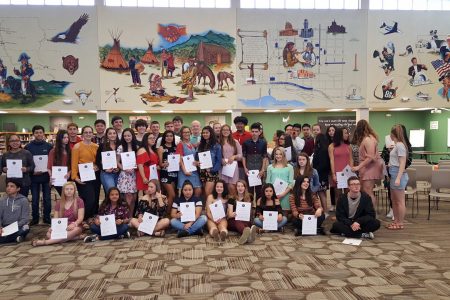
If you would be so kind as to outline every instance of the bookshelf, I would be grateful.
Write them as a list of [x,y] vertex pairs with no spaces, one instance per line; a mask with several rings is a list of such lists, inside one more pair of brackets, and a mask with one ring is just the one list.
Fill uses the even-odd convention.
[[[7,145],[6,138],[13,134],[19,136],[21,143],[22,148],[32,140],[33,140],[33,136],[32,132],[0,132],[0,156],[5,152],[7,151]],[[47,142],[54,144],[54,141],[56,137],[56,133],[52,132],[47,132],[45,133]]]

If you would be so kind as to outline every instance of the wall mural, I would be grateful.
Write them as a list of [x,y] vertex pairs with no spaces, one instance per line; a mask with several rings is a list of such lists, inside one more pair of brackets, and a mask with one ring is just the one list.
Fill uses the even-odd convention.
[[[435,107],[450,106],[448,91],[450,85],[450,65],[449,61],[450,45],[448,26],[445,12],[407,12],[403,11],[395,12],[374,12],[369,12],[368,33],[371,37],[368,41],[368,48],[369,54],[367,58],[368,66],[368,85],[369,107]],[[420,22],[409,22],[413,19]]]
[[98,74],[91,66],[95,65],[97,60],[92,54],[96,51],[95,42],[97,38],[97,20],[94,8],[86,7],[67,8],[63,7],[21,7],[21,10],[5,5],[0,12],[0,109],[23,109],[38,108],[55,110],[60,109],[93,109],[100,108],[98,101],[94,101],[99,96],[98,89],[99,85]]
[[[99,50],[102,97],[102,106],[109,110],[124,109],[173,110],[228,109],[235,107],[234,65],[236,52],[234,32],[235,10],[209,10],[193,11],[187,15],[184,10],[172,9],[152,9],[152,19],[140,9],[133,10],[133,18],[122,19],[111,9],[104,7],[101,18],[108,21],[99,24],[100,44]],[[206,20],[200,25],[198,20]]]
[[365,14],[356,15],[352,12],[338,12],[331,15],[327,12],[310,11],[294,12],[287,11],[281,15],[262,11],[246,11],[238,14],[237,30],[238,90],[238,106],[243,109],[274,108],[285,109],[308,108],[360,107],[365,105],[365,66],[360,61],[364,53],[366,38],[363,29]]

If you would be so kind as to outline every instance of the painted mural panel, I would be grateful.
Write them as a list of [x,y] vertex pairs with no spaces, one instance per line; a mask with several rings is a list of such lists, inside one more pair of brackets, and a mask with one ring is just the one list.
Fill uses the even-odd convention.
[[27,6],[21,7],[3,6],[0,11],[0,109],[45,109],[54,110],[97,109],[99,102],[99,79],[98,70],[94,67],[98,64],[97,51],[97,22],[95,8],[89,7],[35,7]]
[[405,12],[374,11],[369,13],[368,33],[371,37],[368,41],[368,93],[369,99],[368,103],[370,107],[450,107],[448,90],[450,86],[450,46],[448,18],[448,12],[417,12],[413,11]]
[[99,7],[99,47],[102,102],[102,108],[109,110],[171,110],[196,111],[200,109],[221,110],[235,108],[236,96],[234,83],[235,61],[235,10],[223,9],[152,9]]
[[238,107],[242,109],[266,109],[327,108],[353,108],[365,106],[366,74],[364,59],[366,51],[366,11],[313,11],[309,10],[293,11],[285,11],[281,14],[271,11],[242,11],[238,13],[237,30],[237,69]]

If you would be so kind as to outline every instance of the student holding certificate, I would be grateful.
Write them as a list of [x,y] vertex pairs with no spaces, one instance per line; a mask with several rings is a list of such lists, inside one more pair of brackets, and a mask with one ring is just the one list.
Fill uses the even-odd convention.
[[[226,214],[228,207],[228,191],[227,186],[222,180],[218,180],[214,185],[213,191],[208,197],[206,201],[206,214],[208,218],[207,222],[207,226],[210,234],[215,241],[225,241],[228,235],[227,226],[227,221]],[[217,217],[217,215],[221,216],[223,217]]]
[[[285,133],[281,130],[277,130],[274,136],[275,145],[283,147],[285,151],[287,161],[292,165],[295,165],[296,161],[296,157],[297,153],[294,147],[291,136],[289,134]],[[274,154],[275,154],[272,150],[271,158],[272,162],[274,159]]]
[[290,209],[289,202],[289,194],[293,186],[294,182],[294,171],[292,166],[287,162],[285,152],[283,147],[277,147],[273,150],[274,154],[274,159],[271,165],[268,166],[267,171],[267,177],[266,182],[270,183],[275,185],[277,181],[281,180],[284,185],[283,190],[276,195],[280,202],[283,211],[284,211],[285,216]]
[[[194,193],[196,197],[200,197],[202,194],[202,186],[199,175],[198,171],[189,171],[181,158],[180,163],[180,169],[178,173],[178,182],[177,187],[181,190],[183,185],[186,180],[190,181],[194,189]],[[181,157],[190,155],[197,156],[197,151],[193,144],[191,144],[190,139],[191,131],[189,127],[183,126],[181,129],[181,140],[176,149],[176,153],[180,155]],[[199,162],[196,160],[191,163],[196,167],[199,167]]]
[[325,216],[322,208],[320,200],[316,194],[311,192],[309,177],[302,175],[296,178],[294,187],[289,199],[290,204],[294,220],[293,223],[296,229],[296,236],[302,235],[302,228],[304,215],[314,215],[317,219],[317,233],[323,233],[323,229],[321,226],[324,220],[325,220]]
[[[121,193],[125,195],[125,199],[128,204],[130,213],[129,218],[134,210],[136,199],[137,188],[136,177],[136,169],[131,168],[127,169],[124,169],[120,155],[118,164],[121,171],[118,180],[117,187]],[[130,128],[125,128],[122,133],[121,143],[117,150],[118,155],[122,153],[131,152],[130,156],[131,155],[136,155],[137,150],[137,142],[136,137],[134,131]]]
[[92,142],[93,132],[93,128],[90,126],[84,126],[82,129],[82,136],[83,140],[73,146],[71,158],[72,171],[71,174],[72,180],[76,182],[79,195],[83,199],[85,208],[85,221],[95,216],[98,210],[99,194],[97,191],[98,185],[95,179],[83,182],[80,178],[79,171],[79,164],[89,163],[93,163],[94,171],[99,170],[95,163],[98,145]]
[[162,136],[161,145],[157,151],[159,159],[159,165],[161,169],[160,174],[160,180],[167,194],[168,209],[171,209],[174,200],[176,195],[176,188],[178,177],[178,171],[168,171],[169,163],[169,158],[175,154],[176,154],[176,148],[175,137],[174,132],[170,130],[166,130]]
[[298,155],[296,164],[294,170],[294,178],[298,178],[296,177],[303,175],[309,178],[310,186],[310,188],[313,193],[317,193],[320,189],[320,183],[319,176],[317,170],[312,167],[310,162],[310,158],[307,153],[303,152],[302,152]]
[[[96,164],[100,170],[100,180],[104,190],[105,195],[111,187],[117,186],[118,178],[120,170],[117,165],[117,157],[116,152],[119,142],[117,133],[113,127],[108,127],[105,134],[106,137],[103,142],[99,146],[96,157]],[[104,156],[107,162],[108,167],[104,167],[103,162]],[[108,166],[114,164],[115,161],[115,166]]]
[[[6,173],[7,177],[13,178],[13,177],[17,178],[17,181],[21,182],[21,187],[19,193],[27,197],[30,189],[31,183],[30,174],[32,174],[35,166],[32,154],[27,150],[21,148],[21,141],[18,135],[13,134],[8,137],[8,145],[7,149],[8,151],[3,154],[1,158],[2,160],[1,167],[2,165],[2,172]],[[17,171],[21,177],[17,176],[8,176],[8,171],[7,164],[8,160],[21,160],[22,164],[21,169]]]
[[159,178],[158,174],[150,174],[150,166],[155,165],[159,168],[159,158],[157,154],[156,143],[156,136],[151,132],[149,133],[145,133],[142,140],[141,147],[137,152],[137,156],[136,161],[138,169],[138,173],[136,176],[136,183],[138,191],[146,191],[149,183],[152,176],[155,176]]
[[[54,181],[52,178],[52,169],[54,166],[63,167],[67,167],[67,173],[63,176],[66,180],[70,178],[71,172],[71,162],[70,164],[71,158],[71,150],[69,144],[69,138],[68,134],[66,130],[58,130],[56,135],[55,146],[51,149],[49,153],[47,169],[51,180],[50,184],[53,185]],[[54,186],[60,196],[62,195],[62,186]]]
[[200,143],[198,147],[198,153],[203,152],[209,151],[211,157],[212,167],[205,169],[200,163],[200,178],[203,184],[204,188],[204,192],[205,198],[213,192],[214,184],[218,180],[219,176],[219,172],[221,168],[222,164],[222,150],[221,146],[216,139],[213,129],[209,126],[205,126],[202,130]]
[[[184,237],[197,234],[199,235],[203,235],[202,229],[207,221],[207,217],[204,215],[202,215],[202,209],[203,207],[201,199],[195,196],[194,195],[194,187],[192,183],[187,179],[182,186],[181,191],[181,196],[177,198],[174,202],[172,206],[171,215],[171,226],[178,231],[177,237]],[[189,216],[192,221],[181,222],[183,216],[182,209],[188,205],[189,211],[186,209],[185,213],[188,214],[188,212],[192,213],[192,216]],[[195,206],[195,210],[189,210],[193,207],[191,206]],[[182,137],[183,135],[183,128],[182,131]]]
[[276,196],[274,188],[272,184],[267,183],[262,186],[263,196],[257,200],[256,205],[256,216],[254,220],[255,225],[259,228],[259,233],[263,232],[262,227],[263,229],[264,215],[263,217],[264,211],[269,211],[277,213],[277,227],[279,231],[283,231],[283,227],[287,222],[287,217],[282,215],[283,214],[279,199]]
[[[29,206],[28,199],[20,193],[21,185],[20,181],[8,178],[6,181],[6,194],[0,198],[0,244],[14,242],[21,243],[29,232]],[[16,228],[12,230],[7,230],[13,227]]]
[[78,240],[81,238],[82,230],[82,225],[84,217],[84,201],[78,197],[76,190],[76,186],[74,182],[67,182],[62,188],[61,199],[56,203],[53,218],[68,218],[67,235],[67,239],[51,239],[52,228],[49,229],[46,235],[46,239],[40,240],[32,240],[32,246],[40,246],[54,244],[74,240]]
[[[237,232],[241,234],[241,236],[238,241],[239,244],[251,243],[255,241],[257,227],[251,224],[251,213],[253,200],[247,189],[247,184],[245,180],[238,180],[236,186],[236,193],[233,199],[229,199],[228,204],[227,212],[228,222],[228,228],[229,230]],[[238,212],[237,205],[241,205],[244,203],[245,206],[250,206],[250,208],[247,215],[243,216],[240,216],[236,213]],[[248,220],[242,220],[248,216]]]
[[32,220],[30,225],[35,225],[39,223],[40,213],[39,207],[41,190],[42,188],[43,208],[43,222],[50,225],[51,220],[50,216],[51,210],[50,187],[50,179],[48,171],[47,173],[48,157],[49,153],[52,148],[52,145],[45,141],[44,127],[40,125],[35,125],[32,129],[34,139],[24,147],[34,156],[35,168],[33,173],[31,176],[32,210]]
[[[231,131],[231,127],[226,124],[222,126],[220,133],[220,142],[222,149],[222,167],[231,165],[235,162],[240,162],[242,159],[242,147],[240,143],[232,137]],[[236,163],[234,171],[233,177],[225,176],[221,171],[220,179],[224,180],[228,186],[229,194],[236,194],[236,184],[239,179],[239,170]]]
[[[170,225],[170,220],[166,217],[167,207],[167,197],[161,194],[161,190],[160,185],[158,180],[152,179],[148,184],[147,192],[138,202],[135,217],[131,219],[130,223],[134,228],[138,229],[140,224],[143,222],[143,217],[145,213],[149,213],[155,215],[159,217],[153,232],[153,236],[164,237],[165,231]],[[137,236],[140,237],[146,234],[138,230],[137,231]]]
[[[99,215],[95,217],[93,224],[90,225],[90,229],[95,234],[85,237],[84,242],[94,242],[97,240],[106,240],[120,238],[130,238],[130,235],[128,231],[129,213],[129,207],[126,201],[122,197],[118,188],[112,187],[108,192],[105,199],[102,203],[99,209]],[[108,215],[115,215],[115,224],[117,233],[112,235],[102,236],[101,237],[100,216],[105,216]]]

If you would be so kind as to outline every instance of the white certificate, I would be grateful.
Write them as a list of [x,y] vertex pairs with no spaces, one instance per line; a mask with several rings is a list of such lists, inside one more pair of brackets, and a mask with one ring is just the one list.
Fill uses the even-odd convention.
[[52,228],[51,235],[51,239],[67,239],[68,218],[55,218],[51,219],[51,230]]
[[263,211],[263,218],[264,216],[263,225],[263,230],[277,230],[278,228],[277,217],[278,219],[278,212],[276,211]]
[[185,203],[180,203],[180,211],[182,215],[181,214],[181,219],[180,221],[184,223],[185,222],[191,222],[195,221],[195,202],[183,202]]
[[117,229],[115,221],[115,216],[116,215],[113,214],[109,215],[99,216],[100,220],[101,237],[102,236],[106,236],[113,235],[117,234]]
[[180,155],[178,154],[171,154],[173,155],[168,155],[167,159],[168,159],[169,166],[167,167],[167,171],[170,172],[176,172],[180,170]]
[[206,151],[204,152],[200,152],[198,153],[200,165],[200,169],[209,169],[213,167],[213,165],[210,151]]
[[13,159],[8,159],[6,160],[7,164],[7,177],[10,178],[23,178],[22,165],[22,160],[18,159],[19,160]]
[[238,221],[250,221],[251,207],[251,203],[249,202],[241,202],[237,201],[236,204],[236,215],[235,220]]
[[117,168],[117,159],[116,152],[114,151],[103,151],[105,152],[101,152],[103,170],[112,169]]
[[337,188],[348,188],[348,184],[347,181],[348,177],[347,177],[345,172],[336,172],[337,184]]
[[344,244],[358,246],[361,244],[362,240],[360,239],[349,238],[345,238],[342,243]]
[[93,164],[92,162],[90,163],[79,164],[78,167],[81,181],[84,182],[94,180],[96,179]]
[[64,177],[67,175],[68,171],[68,167],[64,166],[53,166],[52,169],[52,185],[55,186],[63,186],[67,181],[68,180]]
[[193,154],[189,154],[191,155],[183,156],[183,161],[185,168],[187,172],[193,172],[197,170],[196,166],[193,165],[193,164],[195,160]]
[[16,222],[14,222],[9,225],[2,228],[2,235],[0,236],[7,236],[15,233],[19,231],[18,224],[17,220]]
[[353,176],[357,176],[356,173],[352,172],[351,167],[347,164],[345,168],[344,167],[343,171],[347,177],[348,178]]
[[284,192],[288,187],[288,183],[286,181],[277,178],[274,183],[275,194],[278,195]]
[[258,177],[259,171],[260,170],[249,170],[248,178],[249,184],[250,187],[262,185],[262,183],[261,178]]
[[225,211],[221,200],[218,200],[208,206],[212,215],[214,221],[225,218]]
[[149,168],[150,172],[150,178],[149,178],[150,180],[154,179],[158,180],[159,179],[158,176],[157,165],[155,164],[152,165],[151,164]]
[[237,163],[238,162],[234,161],[230,164],[228,164],[228,163],[222,167],[222,175],[229,177],[234,177],[235,171],[237,167]]
[[35,164],[34,172],[48,172],[47,166],[48,160],[48,155],[34,155],[33,158],[33,160]]
[[291,146],[288,147],[284,149],[286,158],[288,162],[292,160],[292,153]]
[[302,223],[302,235],[317,235],[317,218],[313,215],[304,215],[304,217]]
[[134,151],[130,151],[130,152],[121,153],[121,159],[123,170],[137,169],[136,160],[136,156]]
[[147,234],[152,235],[153,233],[159,217],[155,215],[145,212],[142,218],[143,221],[140,224],[138,228],[138,230]]

